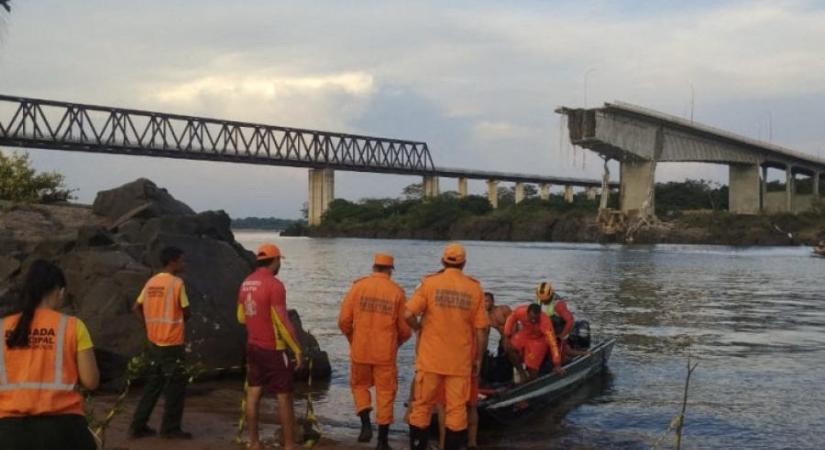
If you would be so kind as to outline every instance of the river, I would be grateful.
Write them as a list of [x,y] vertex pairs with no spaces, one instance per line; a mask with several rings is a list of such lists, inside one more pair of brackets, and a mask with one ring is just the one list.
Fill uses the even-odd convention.
[[[576,317],[590,320],[594,335],[617,338],[607,374],[586,385],[551,411],[510,429],[483,429],[480,435],[480,445],[506,448],[654,448],[680,408],[688,354],[699,364],[691,381],[684,437],[685,448],[822,448],[825,444],[821,429],[825,415],[825,302],[825,259],[810,257],[809,249],[789,247],[735,249],[724,247],[659,245],[649,246],[483,242],[465,242],[468,254],[467,273],[479,279],[485,290],[495,292],[497,303],[516,305],[532,300],[536,282],[547,279],[564,295]],[[348,387],[348,348],[335,323],[340,301],[354,279],[369,273],[373,252],[391,252],[396,258],[395,280],[411,295],[421,276],[439,269],[442,241],[284,238],[273,234],[237,231],[236,238],[251,250],[264,241],[275,241],[286,255],[280,276],[287,286],[289,307],[299,310],[305,324],[330,354],[334,372],[330,385],[319,393],[316,408],[324,427],[354,435],[357,424]],[[403,404],[412,374],[412,343],[406,343],[399,355],[400,390],[396,405],[396,434],[406,430]],[[665,449],[672,444],[672,434],[662,442]]]

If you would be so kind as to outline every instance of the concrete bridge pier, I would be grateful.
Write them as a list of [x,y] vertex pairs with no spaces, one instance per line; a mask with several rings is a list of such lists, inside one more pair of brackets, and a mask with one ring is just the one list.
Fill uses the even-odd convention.
[[541,200],[549,200],[550,194],[551,185],[547,183],[544,183],[540,184],[539,196]]
[[[796,190],[794,180],[793,169],[791,165],[779,165],[775,163],[764,165],[762,174],[762,212],[767,213],[794,212],[795,192]],[[785,187],[784,192],[780,191],[768,191],[768,167],[781,168],[785,170]]]
[[796,190],[794,181],[793,168],[791,165],[786,165],[786,181],[785,188],[786,207],[785,211],[792,212],[794,211],[794,202],[795,190]]
[[524,184],[521,182],[517,182],[515,185],[514,201],[517,204],[521,203],[525,198]]
[[820,192],[820,180],[822,176],[822,172],[815,172],[813,180],[813,191],[814,199],[818,201],[821,197]]
[[487,188],[488,200],[494,209],[498,207],[498,181],[491,179],[487,181]]
[[620,163],[620,198],[621,212],[626,213],[634,211],[644,216],[649,216],[653,214],[654,208],[654,197],[653,193],[655,176],[654,173],[654,161],[646,160],[627,160]]
[[762,164],[761,169],[760,192],[761,193],[760,204],[760,212],[764,213],[768,211],[768,202],[767,193],[768,195],[767,186],[767,179],[768,167]]
[[729,164],[729,212],[737,214],[758,214],[761,208],[760,201],[760,191],[763,187],[760,181],[759,164]]
[[597,195],[597,191],[595,187],[588,187],[586,191],[586,195],[588,200],[596,200]]
[[308,222],[310,226],[316,226],[321,224],[323,215],[334,198],[334,170],[330,169],[309,169],[308,198]]
[[569,185],[566,185],[564,191],[564,198],[565,202],[569,203],[573,203],[574,199],[574,197],[573,186]]
[[459,198],[464,198],[468,196],[468,181],[466,177],[461,177],[459,178],[458,179],[458,185],[457,187]]
[[439,194],[439,181],[437,176],[428,175],[423,177],[423,197],[426,199],[431,199],[437,197]]

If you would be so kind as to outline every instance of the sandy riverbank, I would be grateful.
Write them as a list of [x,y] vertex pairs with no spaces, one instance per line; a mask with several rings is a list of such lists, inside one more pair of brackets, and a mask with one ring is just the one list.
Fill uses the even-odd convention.
[[[218,381],[198,384],[190,387],[187,394],[183,424],[185,430],[193,433],[194,439],[190,441],[171,441],[156,437],[137,440],[128,440],[127,432],[132,413],[140,395],[139,388],[129,395],[122,411],[113,420],[108,428],[105,449],[111,450],[240,450],[246,447],[233,441],[237,433],[242,385],[233,381]],[[356,444],[356,419],[349,427],[344,424],[329,425],[331,421],[320,415],[318,419],[322,425],[323,439],[313,448],[353,450],[374,448],[375,442],[364,444]],[[279,432],[274,401],[269,400],[262,405],[262,436],[270,448],[283,448],[274,444],[274,435]],[[115,398],[114,394],[100,394],[95,401],[96,414],[101,417],[111,406]],[[391,437],[391,445],[396,449],[406,448],[406,434],[402,432],[403,425],[396,425]],[[160,423],[163,403],[162,398],[149,423],[152,428],[157,429]],[[301,417],[305,410],[305,401],[300,397],[296,402],[296,416]]]

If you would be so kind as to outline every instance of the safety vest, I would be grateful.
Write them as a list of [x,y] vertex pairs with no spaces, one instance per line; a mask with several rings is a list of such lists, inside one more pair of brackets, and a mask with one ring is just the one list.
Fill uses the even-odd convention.
[[551,296],[550,302],[546,304],[542,304],[540,300],[536,300],[543,308],[546,315],[551,318],[555,315],[555,301],[558,297],[554,292]]
[[180,306],[180,294],[183,283],[181,279],[166,273],[161,273],[151,278],[144,287],[143,298],[143,310],[149,341],[159,346],[184,345],[184,323],[183,310]]
[[83,415],[83,399],[80,393],[75,390],[78,378],[77,359],[77,319],[49,309],[37,309],[29,333],[29,347],[8,349],[6,345],[5,337],[11,334],[19,319],[20,313],[0,319],[0,327],[3,331],[3,342],[0,346],[0,418],[50,414],[72,414]]

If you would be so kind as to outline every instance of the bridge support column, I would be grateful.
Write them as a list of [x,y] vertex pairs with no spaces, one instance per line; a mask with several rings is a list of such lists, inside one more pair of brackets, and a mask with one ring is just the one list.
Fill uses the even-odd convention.
[[524,184],[520,182],[515,183],[515,188],[514,199],[516,204],[520,203],[524,200],[525,196],[524,188]]
[[426,199],[431,199],[436,197],[439,195],[439,191],[438,176],[432,176],[428,175],[423,177],[423,197]]
[[597,195],[597,191],[595,187],[588,187],[586,192],[587,198],[587,199],[592,201],[596,199]]
[[498,181],[492,179],[487,181],[487,188],[488,200],[494,209],[498,207]]
[[564,190],[564,198],[565,202],[569,203],[573,203],[574,199],[574,197],[573,186],[567,185]]
[[648,216],[653,215],[654,207],[654,197],[653,192],[655,176],[654,171],[654,162],[642,160],[627,160],[620,163],[620,208],[623,213],[634,211],[644,216]]
[[541,200],[549,200],[550,195],[550,191],[551,185],[547,183],[544,183],[540,184],[540,190],[539,195]]
[[468,193],[468,181],[466,177],[461,177],[459,178],[458,179],[458,190],[459,198],[463,198],[467,197]]
[[729,167],[729,212],[736,214],[755,214],[759,213],[760,207],[760,192],[761,188],[759,164],[731,164]]
[[323,215],[334,198],[334,171],[331,169],[309,169],[308,198],[308,222],[310,226],[316,226],[321,224]]
[[793,172],[793,168],[791,165],[787,165],[786,168],[786,211],[793,213],[794,211],[794,199],[796,192],[794,175]]
[[767,179],[768,167],[763,165],[761,169],[760,193],[761,191],[760,211],[765,214],[768,210],[767,205]]
[[820,194],[820,179],[823,173],[819,172],[814,172],[813,183],[813,196],[815,200],[817,200],[821,197]]

